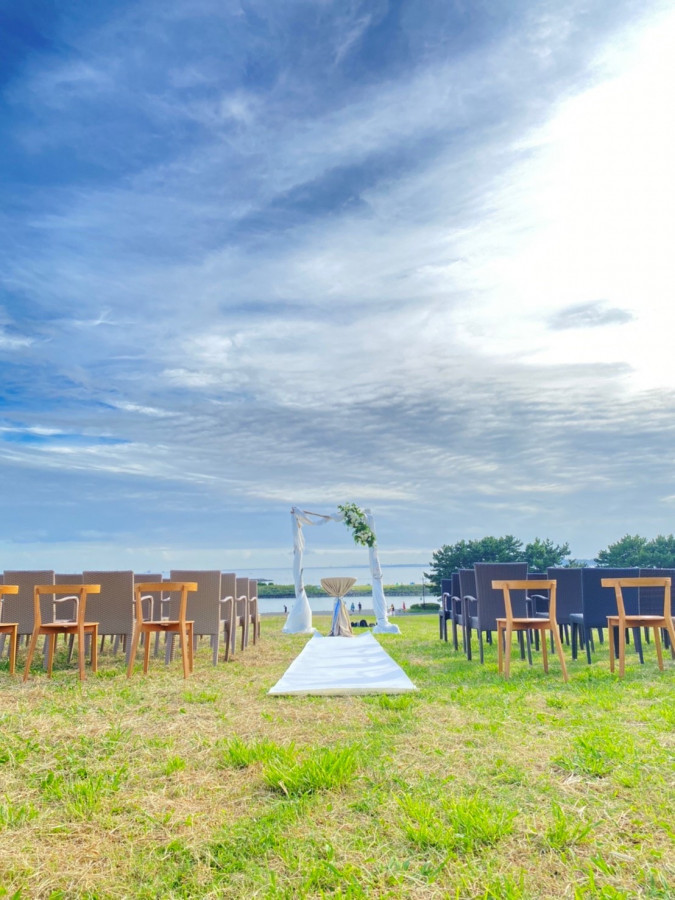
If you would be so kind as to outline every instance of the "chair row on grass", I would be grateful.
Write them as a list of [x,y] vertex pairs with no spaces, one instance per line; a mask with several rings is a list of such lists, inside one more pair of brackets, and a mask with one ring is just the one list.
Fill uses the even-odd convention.
[[191,671],[193,652],[200,637],[210,638],[213,665],[218,662],[222,640],[226,661],[234,654],[239,630],[241,651],[247,647],[250,637],[255,644],[261,634],[256,581],[215,570],[171,570],[168,582],[159,574],[135,574],[131,571],[87,571],[75,574],[57,573],[51,570],[33,571],[5,571],[0,578],[0,656],[4,651],[5,638],[9,637],[9,670],[14,673],[17,649],[22,639],[29,641],[25,674],[27,678],[38,637],[46,637],[45,661],[50,674],[57,634],[69,635],[71,653],[74,639],[78,638],[80,677],[84,677],[84,634],[90,635],[92,665],[95,671],[99,637],[103,648],[106,636],[112,639],[113,653],[122,645],[126,652],[129,675],[132,671],[136,649],[142,636],[145,642],[144,669],[147,673],[151,634],[156,633],[155,654],[159,651],[159,634],[166,635],[165,662],[172,659],[174,637],[178,635],[183,653],[184,675]]
[[[472,635],[475,630],[478,639],[480,662],[484,660],[484,641],[492,643],[492,632],[505,633],[507,619],[513,620],[509,632],[518,631],[522,658],[525,658],[525,639],[530,663],[531,657],[530,637],[535,634],[537,646],[539,631],[550,630],[564,671],[562,652],[562,636],[568,641],[571,632],[572,656],[576,659],[579,645],[584,647],[590,664],[595,628],[602,643],[604,629],[611,628],[615,640],[610,645],[610,663],[613,672],[615,649],[619,656],[620,674],[624,672],[626,635],[629,628],[633,632],[636,650],[643,663],[640,628],[651,629],[654,635],[659,667],[663,668],[660,637],[661,630],[675,657],[675,635],[671,604],[671,584],[675,577],[675,569],[605,568],[549,568],[546,573],[528,573],[526,563],[478,563],[471,569],[463,569],[442,581],[442,602],[439,614],[440,637],[447,641],[450,622],[454,647],[458,649],[458,633],[461,628],[464,652],[472,659]],[[500,640],[499,657],[501,663],[502,646]]]

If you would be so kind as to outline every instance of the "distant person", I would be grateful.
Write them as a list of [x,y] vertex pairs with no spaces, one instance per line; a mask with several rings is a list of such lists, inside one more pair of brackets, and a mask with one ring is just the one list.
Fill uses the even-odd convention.
[[355,611],[355,605],[353,601],[352,601],[350,609],[350,610],[353,614]]
[[405,613],[406,611],[406,605],[404,600],[402,603],[402,612]]
[[287,614],[287,607],[288,606],[284,605],[284,614]]
[[360,601],[358,603],[358,610],[360,613],[362,609],[362,605]]

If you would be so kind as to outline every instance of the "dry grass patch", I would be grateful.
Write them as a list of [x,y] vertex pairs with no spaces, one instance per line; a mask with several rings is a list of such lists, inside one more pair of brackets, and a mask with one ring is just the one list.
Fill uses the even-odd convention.
[[266,694],[308,639],[280,634],[281,617],[263,620],[263,640],[230,663],[212,667],[206,646],[197,655],[194,676],[184,682],[177,662],[168,668],[155,659],[148,677],[125,678],[123,658],[103,653],[100,674],[80,685],[61,653],[53,682],[36,672],[27,685],[0,672],[0,896],[23,898],[317,898],[321,897],[466,898],[505,900],[641,898],[659,900],[675,896],[673,810],[673,662],[664,673],[631,661],[623,682],[609,675],[605,644],[590,668],[583,659],[570,664],[570,684],[514,659],[514,678],[507,684],[497,675],[495,647],[488,647],[485,666],[469,662],[438,639],[434,617],[401,618],[402,637],[382,636],[382,643],[418,684],[419,693],[394,697],[278,698]]

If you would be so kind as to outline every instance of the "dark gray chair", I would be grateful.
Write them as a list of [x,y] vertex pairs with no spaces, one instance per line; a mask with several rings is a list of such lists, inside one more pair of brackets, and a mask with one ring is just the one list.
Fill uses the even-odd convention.
[[439,627],[441,639],[448,640],[448,633],[447,622],[451,623],[454,650],[458,650],[458,624],[461,620],[462,605],[459,572],[454,572],[449,579],[442,579],[441,583],[442,599],[441,607],[439,611]]
[[[483,634],[488,635],[491,643],[491,633],[497,631],[497,619],[506,616],[503,592],[492,587],[492,581],[523,580],[527,579],[527,562],[521,563],[476,563],[474,567],[475,579],[475,596],[467,595],[464,598],[464,608],[467,657],[471,660],[471,631],[475,629],[478,634],[480,663],[484,663],[484,651]],[[527,617],[527,612],[524,591],[514,591],[511,597],[514,615],[518,617]],[[521,641],[521,657],[524,658],[524,647]],[[528,650],[530,645],[528,632]],[[522,642],[522,631],[519,635]],[[531,665],[531,653],[529,659]]]
[[[639,588],[638,607],[639,615],[660,615],[663,608],[663,589],[642,586]],[[640,568],[638,577],[670,577],[675,586],[675,568]],[[663,629],[663,641],[666,648],[670,645],[670,637],[667,631]],[[645,627],[645,638],[649,643],[649,630]],[[671,647],[671,654],[675,656],[675,647]]]
[[[594,567],[581,569],[582,585],[582,604],[581,611],[568,614],[572,633],[572,658],[576,659],[579,640],[585,645],[588,665],[592,662],[591,653],[594,648],[591,629],[598,629],[599,641],[603,642],[603,631],[607,626],[607,616],[617,615],[617,605],[613,589],[601,587],[602,578],[626,578],[639,577],[639,568],[616,568]],[[624,593],[627,614],[638,614],[638,588],[627,588]],[[641,647],[638,633],[636,637],[636,648],[640,653]]]
[[471,660],[472,656],[471,651],[471,614],[472,610],[469,604],[472,601],[475,607],[475,596],[476,592],[475,573],[473,568],[469,569],[460,569],[458,573],[458,579],[460,588],[459,593],[459,606],[455,614],[455,627],[460,626],[463,632],[463,646],[467,659]]
[[[561,636],[569,645],[570,635],[570,615],[582,612],[582,568],[556,567],[549,567],[546,576],[548,580],[555,580],[557,584],[556,597],[557,612],[556,616]],[[535,609],[535,615],[539,615],[539,611]]]
[[439,639],[447,641],[448,637],[447,622],[452,616],[452,608],[451,604],[452,590],[452,578],[443,578],[441,581],[441,604],[439,610]]

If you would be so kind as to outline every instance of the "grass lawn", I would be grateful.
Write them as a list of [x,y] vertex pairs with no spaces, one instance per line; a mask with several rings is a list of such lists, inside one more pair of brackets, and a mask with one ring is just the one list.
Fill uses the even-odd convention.
[[[51,683],[37,666],[28,684],[8,675],[6,659],[0,661],[0,897],[27,898],[504,898],[675,898],[675,664],[666,653],[666,672],[658,672],[653,645],[645,646],[646,665],[640,667],[630,646],[625,680],[609,674],[607,643],[597,647],[596,663],[568,660],[570,683],[563,685],[555,655],[545,676],[537,653],[533,669],[514,656],[510,683],[497,676],[495,646],[488,647],[485,666],[439,642],[436,616],[398,618],[403,635],[378,638],[421,690],[415,694],[388,697],[274,698],[265,695],[308,639],[280,634],[283,616],[263,620],[263,642],[214,669],[206,642],[196,656],[194,676],[183,681],[179,658],[168,668],[153,658],[149,675],[125,679],[123,658],[102,654],[99,673],[82,684],[61,657]],[[329,618],[314,617],[316,626],[326,634]]]

